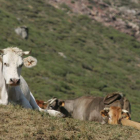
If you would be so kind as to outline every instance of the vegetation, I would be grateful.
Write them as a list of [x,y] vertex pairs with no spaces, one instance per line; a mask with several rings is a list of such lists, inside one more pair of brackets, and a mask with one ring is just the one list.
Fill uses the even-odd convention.
[[[31,90],[37,99],[47,99],[53,96],[60,98],[66,99],[88,94],[99,96],[104,96],[108,93],[116,91],[123,92],[132,103],[132,119],[139,121],[138,112],[140,113],[139,108],[140,96],[139,91],[140,87],[139,76],[140,73],[139,62],[140,43],[135,40],[134,38],[119,32],[111,28],[107,28],[98,23],[92,21],[87,17],[82,15],[76,16],[71,16],[67,15],[65,10],[63,11],[55,8],[42,1],[21,0],[17,2],[16,0],[8,1],[1,0],[1,10],[0,12],[1,24],[0,28],[2,36],[0,36],[1,43],[0,47],[3,48],[10,46],[17,46],[25,50],[32,50],[32,55],[38,59],[38,65],[32,69],[23,69],[22,73],[29,85]],[[14,32],[14,28],[24,25],[29,26],[29,39],[24,40]],[[66,58],[61,57],[57,52],[63,52],[66,56]]]
[[18,106],[13,106],[8,105],[10,106],[0,106],[0,111],[2,112],[0,115],[0,121],[1,125],[0,130],[1,139],[8,140],[14,139],[39,140],[104,140],[133,140],[138,140],[140,139],[139,130],[137,130],[133,128],[119,125],[102,125],[96,122],[82,121],[76,120],[69,118],[59,118],[51,117],[43,113],[40,113],[36,111],[24,109]]
[[[0,40],[0,48],[3,48],[11,46],[17,46],[25,50],[32,50],[32,55],[38,59],[38,65],[31,69],[23,68],[22,73],[36,99],[40,99],[47,100],[54,96],[62,99],[66,99],[78,97],[82,95],[87,95],[104,96],[111,92],[118,91],[123,93],[130,100],[132,107],[132,120],[140,121],[139,113],[140,115],[140,77],[139,79],[140,71],[140,43],[135,40],[134,38],[120,32],[110,27],[105,27],[98,23],[93,21],[86,16],[82,15],[74,15],[66,5],[61,6],[62,9],[57,9],[49,5],[46,1],[40,0],[33,1],[31,0],[19,0],[21,1],[13,0],[10,1],[6,0],[1,0],[0,5],[0,29],[1,33]],[[21,119],[24,123],[24,119],[28,120],[27,124],[31,122],[30,127],[36,131],[36,138],[43,135],[47,137],[52,135],[52,139],[56,139],[60,135],[59,131],[54,134],[54,130],[62,128],[62,133],[66,131],[66,138],[75,138],[82,137],[86,139],[96,138],[96,137],[100,138],[100,131],[103,133],[101,138],[112,137],[109,139],[124,139],[132,136],[133,131],[139,138],[138,132],[130,128],[126,129],[125,127],[106,125],[108,126],[102,126],[97,123],[83,122],[71,119],[58,119],[49,117],[45,115],[41,116],[39,113],[31,111],[26,111],[23,109],[18,109],[17,114],[13,115],[12,121],[18,116],[18,112],[23,115]],[[29,29],[29,38],[26,40],[23,39],[14,32],[15,27],[26,25]],[[5,114],[9,114],[15,110],[10,108],[1,106],[1,115]],[[77,128],[71,132],[67,126],[65,130],[66,121],[68,125],[69,120],[72,122],[72,126]],[[4,124],[6,129],[2,129],[3,133],[11,133],[12,129],[8,128],[9,124],[7,125]],[[34,128],[38,125],[42,132],[37,135],[37,129]],[[21,135],[26,137],[30,136],[23,130]],[[34,123],[38,117],[40,122],[43,118],[43,121],[39,124]],[[23,113],[30,114],[30,117],[26,117]],[[59,52],[63,53],[65,57],[60,56]],[[51,129],[44,132],[44,129]],[[69,131],[71,136],[67,136],[68,133]],[[17,131],[20,127],[17,127]],[[123,134],[124,130],[126,133]],[[52,123],[53,125],[49,127]]]

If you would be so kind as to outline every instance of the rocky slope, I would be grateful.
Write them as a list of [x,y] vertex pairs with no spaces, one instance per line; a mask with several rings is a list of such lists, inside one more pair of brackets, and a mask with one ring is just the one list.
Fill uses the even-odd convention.
[[87,15],[92,19],[99,22],[108,27],[109,26],[111,26],[116,29],[122,32],[131,35],[129,36],[134,36],[139,42],[140,40],[140,1],[138,0],[126,0],[125,2],[117,0],[116,2],[113,2],[113,0],[50,0],[49,3],[57,8],[61,8],[62,3],[63,4],[66,4],[71,10],[71,12],[78,14],[83,14]]

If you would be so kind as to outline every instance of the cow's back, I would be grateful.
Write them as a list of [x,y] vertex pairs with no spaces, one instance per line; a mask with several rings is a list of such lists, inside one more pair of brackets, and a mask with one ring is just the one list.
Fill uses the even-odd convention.
[[76,98],[74,104],[73,109],[74,107],[73,111],[73,115],[72,113],[73,118],[83,120],[97,121],[101,121],[102,119],[101,115],[100,114],[100,109],[101,111],[104,107],[103,102],[103,98],[101,97],[85,96],[83,96],[81,97],[77,99]]

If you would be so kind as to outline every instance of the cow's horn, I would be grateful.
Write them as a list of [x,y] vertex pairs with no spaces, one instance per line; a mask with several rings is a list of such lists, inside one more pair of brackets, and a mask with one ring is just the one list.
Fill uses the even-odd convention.
[[50,103],[52,99],[51,99],[46,102],[49,103]]
[[109,111],[111,109],[109,108],[104,108],[105,111]]
[[123,114],[124,113],[128,113],[128,111],[124,109],[122,109]]
[[45,103],[47,103],[51,104],[52,103],[56,100],[57,100],[57,98],[53,98],[49,100]]
[[51,104],[58,99],[56,98],[55,98],[51,100],[50,103]]

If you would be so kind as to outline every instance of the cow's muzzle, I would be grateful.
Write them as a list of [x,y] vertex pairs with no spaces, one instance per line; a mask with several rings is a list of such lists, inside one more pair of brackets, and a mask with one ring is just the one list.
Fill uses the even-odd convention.
[[12,86],[16,86],[20,84],[20,79],[12,78],[11,77],[9,85]]

